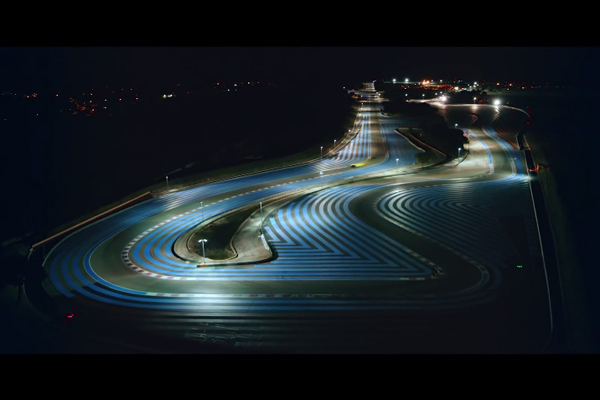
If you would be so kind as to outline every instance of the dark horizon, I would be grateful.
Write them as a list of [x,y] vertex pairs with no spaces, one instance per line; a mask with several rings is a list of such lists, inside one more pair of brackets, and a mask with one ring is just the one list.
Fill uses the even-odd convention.
[[330,47],[207,47],[192,48],[180,47],[38,47],[0,49],[3,62],[0,68],[0,90],[52,90],[102,84],[161,85],[184,81],[190,82],[264,80],[305,84],[342,83],[394,77],[416,79],[444,77],[468,80],[503,80],[548,82],[577,85],[589,82],[599,65],[600,50],[596,48],[574,47],[567,48],[519,47]]

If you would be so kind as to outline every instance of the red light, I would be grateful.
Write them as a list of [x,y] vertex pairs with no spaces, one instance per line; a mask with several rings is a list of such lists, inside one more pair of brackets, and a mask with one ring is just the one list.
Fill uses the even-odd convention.
[[527,121],[526,124],[529,124],[529,121]]
[[67,315],[67,318],[71,318],[75,315],[73,314],[69,314],[71,315]]

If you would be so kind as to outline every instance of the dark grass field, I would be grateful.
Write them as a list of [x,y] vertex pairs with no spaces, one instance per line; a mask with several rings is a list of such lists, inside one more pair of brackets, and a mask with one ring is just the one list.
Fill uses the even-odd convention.
[[532,149],[536,162],[549,166],[538,173],[544,191],[556,243],[559,250],[558,256],[565,300],[569,311],[570,324],[573,332],[573,346],[575,351],[586,353],[600,353],[600,320],[598,312],[600,308],[600,295],[595,287],[600,277],[600,270],[595,268],[596,260],[594,237],[598,221],[596,183],[600,177],[595,162],[599,145],[597,121],[594,116],[599,102],[597,91],[542,92],[535,96],[520,94],[502,96],[512,104],[524,109],[528,106],[532,116],[531,126],[525,134]]
[[202,227],[191,235],[189,242],[191,251],[198,255],[202,256],[202,244],[198,241],[201,239],[207,239],[204,250],[206,257],[215,260],[224,260],[233,257],[235,254],[231,245],[231,241],[238,229],[251,214],[257,211],[258,207],[253,207],[229,214],[210,223]]
[[190,175],[238,165],[249,165],[246,156],[259,155],[266,161],[300,152],[321,143],[328,143],[340,138],[352,123],[352,101],[345,92],[326,88],[319,97],[298,87],[287,87],[255,94],[248,93],[231,96],[216,95],[190,101],[141,103],[111,117],[100,118],[80,116],[33,118],[30,110],[17,103],[3,103],[3,115],[12,117],[0,120],[6,154],[2,159],[0,170],[4,195],[2,217],[5,222],[0,228],[0,241],[34,229],[41,237],[51,229],[74,220],[145,188],[162,184],[168,174],[171,184]]

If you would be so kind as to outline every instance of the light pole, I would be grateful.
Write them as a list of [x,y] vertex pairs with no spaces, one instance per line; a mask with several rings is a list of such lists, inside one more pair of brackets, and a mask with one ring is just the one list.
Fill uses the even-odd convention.
[[208,241],[205,239],[200,239],[199,242],[201,242],[202,246],[203,259],[204,259],[203,263],[205,266],[206,262],[205,251],[205,247],[204,243]]
[[458,159],[460,159],[461,148],[458,148]]
[[260,204],[260,213],[261,217],[260,222],[260,229],[262,235],[262,224],[263,216],[262,201],[258,204]]
[[476,99],[478,98],[475,97],[473,98],[474,104],[476,103]]
[[168,176],[166,176],[166,182],[167,190],[169,190],[169,187]]
[[335,148],[336,141],[338,140],[334,139],[334,144],[333,144]]
[[396,158],[396,167],[398,167],[399,158]]
[[323,146],[321,146],[321,160],[322,162],[323,152],[322,149],[323,151]]

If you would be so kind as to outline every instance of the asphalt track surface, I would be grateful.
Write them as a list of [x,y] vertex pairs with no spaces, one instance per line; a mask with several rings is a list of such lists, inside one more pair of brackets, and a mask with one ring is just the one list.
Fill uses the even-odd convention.
[[[205,185],[154,198],[103,219],[65,237],[48,254],[43,264],[49,276],[43,284],[47,297],[43,309],[56,310],[57,319],[74,312],[69,329],[100,335],[153,352],[389,353],[537,353],[545,351],[552,334],[550,299],[525,162],[515,140],[527,117],[518,111],[505,107],[439,105],[441,114],[471,135],[468,157],[424,169],[415,164],[416,147],[394,130],[406,122],[381,115],[375,96],[366,99],[357,120],[358,133],[343,143],[337,154],[309,164]],[[185,232],[228,211],[261,202],[269,203],[262,220],[263,233],[275,259],[248,265],[210,264],[203,269],[176,256],[173,251],[174,242]]]

